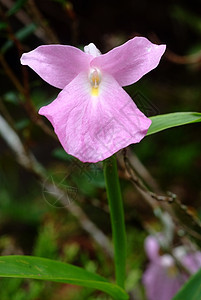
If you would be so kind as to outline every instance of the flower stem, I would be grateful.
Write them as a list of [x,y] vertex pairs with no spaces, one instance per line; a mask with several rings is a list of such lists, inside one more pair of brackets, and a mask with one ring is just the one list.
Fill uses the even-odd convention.
[[124,288],[125,275],[126,255],[126,238],[124,217],[124,213],[121,193],[118,175],[116,159],[114,155],[103,162],[104,170],[104,175],[106,184],[106,188],[109,205],[110,211],[114,248],[115,273],[117,283],[120,287]]

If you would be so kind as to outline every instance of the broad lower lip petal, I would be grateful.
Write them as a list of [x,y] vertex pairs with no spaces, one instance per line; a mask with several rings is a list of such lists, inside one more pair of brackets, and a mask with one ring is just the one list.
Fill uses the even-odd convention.
[[[93,88],[89,79],[89,74],[85,73],[81,73],[58,95],[57,99],[47,106],[40,109],[39,113],[46,116],[50,120],[59,139],[66,152],[78,158],[83,162],[89,162],[93,163],[104,160],[120,150],[133,143],[138,143],[145,135],[151,123],[149,119],[140,112],[130,97],[119,85],[113,77],[108,74],[104,73],[99,84],[99,75],[98,71],[92,71],[92,78]],[[94,94],[96,90],[98,95]],[[98,88],[94,87],[98,84]]]

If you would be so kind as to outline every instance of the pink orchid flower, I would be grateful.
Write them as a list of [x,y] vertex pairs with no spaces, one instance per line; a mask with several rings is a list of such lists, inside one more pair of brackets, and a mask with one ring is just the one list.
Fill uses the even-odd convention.
[[58,137],[62,145],[66,152],[76,157],[83,162],[96,162],[101,161],[109,157],[121,149],[133,143],[138,143],[146,134],[151,122],[137,107],[131,98],[124,90],[121,86],[127,86],[137,81],[145,74],[157,66],[165,50],[165,45],[157,45],[153,44],[145,38],[141,37],[135,37],[124,44],[111,50],[107,53],[102,55],[92,42],[84,48],[84,52],[77,48],[71,46],[59,45],[48,45],[40,46],[34,50],[22,55],[21,63],[30,67],[42,78],[50,84],[62,90],[54,101],[48,105],[43,107],[39,110],[39,114],[44,115],[51,122]]
[[[147,296],[147,300],[171,300],[173,297],[186,281],[189,276],[180,268],[178,266],[175,261],[171,255],[167,254],[160,255],[160,248],[159,241],[156,237],[152,236],[148,236],[145,241],[145,250],[150,260],[149,264],[143,275],[143,283],[145,287]],[[185,248],[182,246],[173,249],[173,253],[175,258],[188,270],[190,274],[193,274],[201,268],[201,252],[197,251],[195,252],[187,253]]]

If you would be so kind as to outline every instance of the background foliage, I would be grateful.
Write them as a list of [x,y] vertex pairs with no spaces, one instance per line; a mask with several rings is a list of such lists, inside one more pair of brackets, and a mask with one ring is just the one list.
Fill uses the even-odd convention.
[[[20,65],[19,59],[22,53],[33,49],[42,44],[60,43],[74,45],[81,48],[92,41],[103,53],[137,35],[145,36],[155,43],[167,43],[167,51],[158,68],[145,76],[137,83],[126,88],[138,106],[147,116],[180,111],[201,111],[201,90],[200,79],[201,57],[201,19],[199,13],[200,6],[199,1],[170,1],[166,2],[156,1],[108,1],[24,0],[13,1],[0,0],[0,64],[0,112],[20,138],[26,151],[31,151],[46,171],[42,180],[32,168],[24,168],[17,162],[16,156],[0,136],[0,255],[18,254],[33,255],[55,259],[82,267],[92,272],[96,271],[112,280],[113,272],[112,260],[108,246],[102,248],[99,241],[95,240],[92,232],[86,231],[86,216],[98,227],[105,236],[110,236],[111,232],[107,202],[101,164],[82,164],[65,153],[55,137],[50,124],[37,115],[37,109],[54,99],[59,91],[42,81],[35,73]],[[197,215],[201,217],[200,198],[201,154],[200,124],[192,124],[165,131],[145,138],[140,144],[131,146],[129,154],[139,174],[155,192],[170,191],[178,196],[182,203],[188,205],[193,217]],[[127,263],[127,290],[138,299],[146,299],[141,278],[148,261],[142,247],[147,233],[163,230],[161,219],[128,180],[120,152],[119,165],[119,172],[125,207],[125,213],[128,236]],[[70,299],[110,299],[109,297],[90,289],[55,283],[16,279],[0,279],[0,300]],[[47,188],[47,182],[55,183],[67,192],[69,203],[60,201]],[[188,228],[181,227],[182,222],[175,228],[174,246],[185,244],[185,239],[188,234]],[[80,215],[72,211],[73,204],[78,204],[82,211]],[[192,220],[184,212],[184,219],[190,224]],[[181,220],[181,210],[179,206],[179,215]]]

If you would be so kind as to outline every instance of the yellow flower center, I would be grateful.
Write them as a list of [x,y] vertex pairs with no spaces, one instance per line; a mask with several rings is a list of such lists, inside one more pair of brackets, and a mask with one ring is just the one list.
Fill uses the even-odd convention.
[[90,73],[89,78],[91,86],[91,95],[94,96],[98,96],[99,92],[99,87],[101,80],[101,74],[99,70],[95,68],[90,71]]

